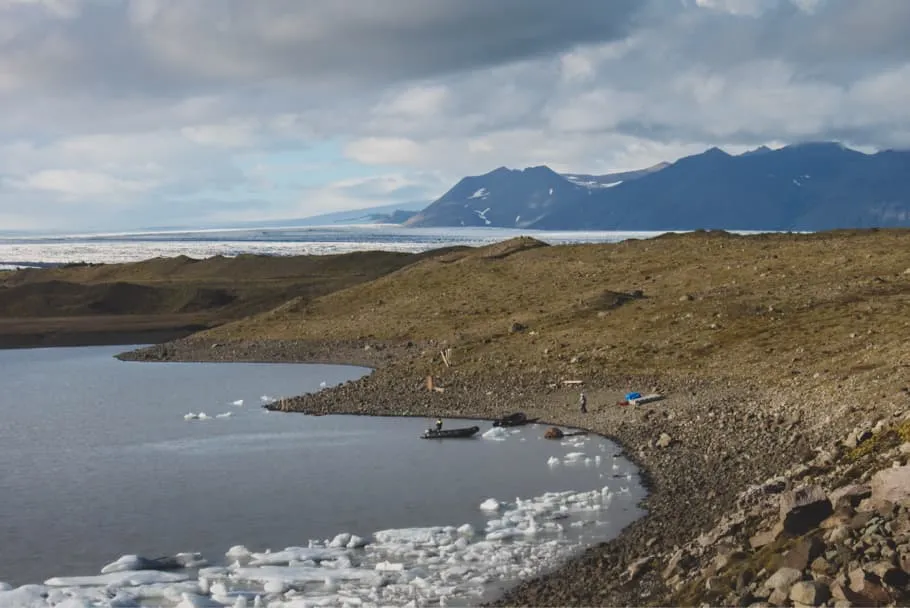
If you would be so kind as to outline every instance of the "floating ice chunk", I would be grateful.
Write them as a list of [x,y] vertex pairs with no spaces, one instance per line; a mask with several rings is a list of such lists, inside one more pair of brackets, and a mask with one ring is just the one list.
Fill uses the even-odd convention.
[[225,412],[216,415],[216,418],[227,418],[232,416],[232,413],[230,412]]
[[200,412],[197,417],[200,420],[207,420],[212,418],[204,412]]
[[267,395],[263,395],[259,398],[262,402],[267,403],[271,402],[275,400],[275,398]]
[[244,401],[243,399],[239,399],[232,402],[232,405],[237,406],[242,406],[244,405]]
[[482,438],[487,439],[502,441],[507,439],[509,434],[503,427],[493,427],[482,434]]
[[601,456],[599,455],[595,455],[594,460],[595,464],[599,467],[601,465],[602,461]]
[[193,420],[198,419],[199,415],[195,413],[191,412],[184,415],[184,419],[187,420]]
[[302,566],[263,566],[261,567],[244,567],[233,569],[231,576],[235,580],[240,581],[266,583],[270,581],[277,581],[292,585],[302,585],[307,583],[322,582],[328,577],[339,580],[354,581],[378,586],[382,581],[382,576],[373,571],[351,568],[343,569]]
[[124,555],[117,560],[103,567],[100,573],[105,574],[116,572],[148,570],[175,570],[205,566],[207,562],[200,553],[179,553],[171,557],[165,557],[150,559],[135,555]]
[[131,571],[115,572],[93,576],[55,577],[45,581],[45,585],[52,587],[68,587],[101,586],[124,587],[153,584],[154,583],[172,583],[185,581],[191,578],[187,574],[172,572],[164,572],[152,570],[142,570],[138,571]]
[[382,543],[438,546],[449,544],[454,540],[458,530],[452,526],[436,527],[390,529],[374,532],[375,541]]
[[174,608],[224,608],[224,604],[213,599],[208,596],[185,592],[182,594],[181,601]]
[[565,463],[578,462],[585,458],[585,453],[581,452],[571,452],[565,455],[564,459]]
[[15,589],[7,590],[0,590],[0,607],[5,608],[46,608],[48,604],[45,600],[45,595],[47,592],[47,588],[41,585],[25,585]]
[[396,563],[385,561],[383,561],[376,563],[375,568],[376,571],[385,572],[402,572],[404,569],[404,563]]
[[321,387],[319,388],[325,388],[327,387],[327,383],[326,381],[322,381],[319,386]]
[[338,548],[308,547],[309,548],[295,547],[289,547],[282,551],[271,553],[252,553],[250,556],[249,566],[286,565],[292,562],[304,562],[308,561],[319,562],[325,560],[337,559],[345,555],[345,550]]
[[329,547],[345,547],[350,540],[352,535],[349,533],[340,533],[333,538],[328,544]]
[[548,466],[553,467],[557,466],[561,463],[560,459],[555,457],[556,456],[551,456],[547,461]]
[[241,545],[235,545],[230,548],[225,554],[228,559],[247,559],[253,554],[245,546]]
[[488,498],[480,504],[480,509],[486,511],[498,511],[501,505],[499,501],[493,498]]
[[470,524],[464,524],[459,526],[456,531],[460,536],[469,538],[474,536],[476,533],[474,527]]
[[350,549],[360,548],[365,546],[369,544],[369,541],[357,535],[351,535],[350,539],[347,544],[346,547]]

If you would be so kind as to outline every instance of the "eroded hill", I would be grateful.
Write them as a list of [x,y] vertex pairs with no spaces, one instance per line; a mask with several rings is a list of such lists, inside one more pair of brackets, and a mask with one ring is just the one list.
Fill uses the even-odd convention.
[[[722,232],[699,232],[601,245],[547,246],[528,238],[435,256],[386,275],[315,298],[297,298],[273,310],[200,334],[208,339],[320,339],[430,342],[452,350],[450,363],[462,373],[481,373],[490,366],[514,370],[559,369],[584,377],[615,375],[706,376],[744,380],[758,377],[799,391],[822,385],[834,389],[839,383],[866,384],[871,394],[896,387],[910,366],[910,230],[740,236]],[[430,374],[444,365],[436,352],[428,352],[422,364]]]
[[381,252],[360,252],[340,255],[279,257],[243,255],[231,258],[221,256],[200,260],[185,257],[157,258],[137,263],[96,265],[76,264],[58,268],[28,269],[0,274],[0,345],[16,346],[64,344],[123,343],[135,340],[157,341],[186,334],[271,309],[291,299],[305,302],[322,295],[382,276],[428,257],[447,254],[447,249],[420,254]]

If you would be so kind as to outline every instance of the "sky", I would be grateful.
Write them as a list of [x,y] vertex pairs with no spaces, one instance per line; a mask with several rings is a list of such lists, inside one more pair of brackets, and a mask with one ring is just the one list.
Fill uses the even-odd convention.
[[545,164],[557,171],[598,174],[645,167],[719,146],[734,154],[761,145],[778,146],[801,141],[837,140],[867,150],[910,147],[910,0],[382,0],[0,0],[0,230],[106,230],[284,219],[392,203],[434,200],[466,175]]

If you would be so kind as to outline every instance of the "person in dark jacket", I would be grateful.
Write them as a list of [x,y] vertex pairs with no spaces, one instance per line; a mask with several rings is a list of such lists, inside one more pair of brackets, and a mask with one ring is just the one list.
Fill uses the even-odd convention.
[[435,425],[436,431],[441,431],[443,426],[443,422],[441,418],[437,418]]
[[587,401],[586,396],[584,392],[581,392],[579,401],[580,409],[581,413],[587,413]]

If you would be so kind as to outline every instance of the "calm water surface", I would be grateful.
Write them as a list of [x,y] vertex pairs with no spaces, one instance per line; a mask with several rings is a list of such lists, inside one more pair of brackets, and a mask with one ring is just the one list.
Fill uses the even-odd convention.
[[[126,553],[154,556],[197,550],[216,563],[231,545],[243,544],[255,550],[279,549],[347,531],[365,536],[378,529],[484,522],[478,504],[489,497],[509,500],[563,490],[586,490],[611,485],[632,487],[626,505],[610,519],[616,530],[641,514],[633,505],[645,492],[625,475],[637,473],[625,460],[621,477],[590,466],[547,467],[549,456],[565,456],[566,447],[539,439],[543,429],[529,426],[517,440],[424,441],[416,438],[429,422],[423,419],[379,418],[268,413],[261,408],[262,397],[299,394],[357,378],[368,372],[365,368],[323,365],[160,363],[120,362],[112,356],[128,347],[91,347],[0,351],[0,582],[39,582],[53,575],[96,574],[101,566]],[[202,411],[212,416],[230,411],[231,417],[186,421],[183,414]],[[613,529],[599,529],[597,534],[613,536]]]

